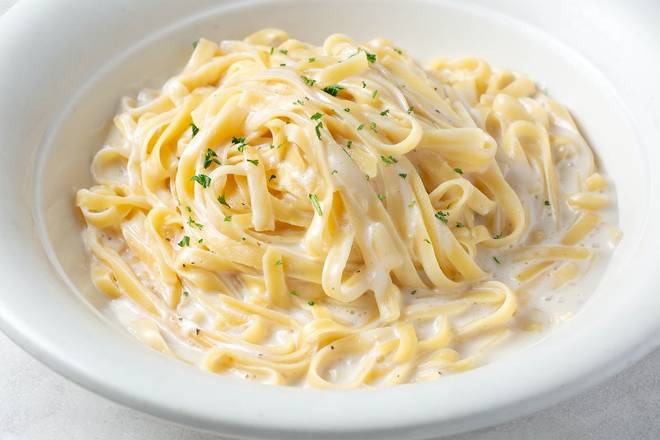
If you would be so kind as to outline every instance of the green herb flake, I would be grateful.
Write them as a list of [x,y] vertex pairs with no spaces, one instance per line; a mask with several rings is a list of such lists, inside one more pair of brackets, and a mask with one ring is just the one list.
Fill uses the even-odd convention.
[[284,49],[280,49],[279,52],[285,55],[289,54],[288,53],[288,50]]
[[344,108],[343,110],[346,112],[350,112],[352,110],[349,108]]
[[412,106],[408,108],[407,113],[407,114],[411,114],[414,110],[414,109]]
[[463,170],[460,168],[454,168],[454,170],[457,174],[461,174],[461,175],[463,174]]
[[198,132],[199,132],[199,128],[193,123],[190,124],[192,132],[192,137],[195,137]]
[[311,87],[314,86],[314,85],[317,81],[301,75],[300,77],[303,82],[307,85]]
[[245,144],[246,140],[246,138],[244,137],[232,137],[231,143],[235,145],[238,144]]
[[438,211],[435,213],[435,217],[437,218],[445,224],[448,224],[447,216],[448,214],[444,212],[440,211]]
[[372,94],[372,98],[374,98],[374,100],[377,96],[379,92],[377,89],[375,90],[374,90]]
[[417,292],[417,290],[413,290],[410,292],[411,295],[415,295]]
[[550,206],[550,202],[547,200],[545,200],[544,203],[545,206]]
[[203,243],[203,238],[200,238],[198,241],[198,243]]
[[298,99],[295,102],[294,100],[294,105],[302,105],[300,106],[304,105],[304,102],[302,100]]
[[357,128],[357,131],[359,131],[363,129],[364,128],[364,124],[360,124]]
[[377,126],[375,122],[370,122],[369,127],[369,128],[375,132],[377,132]]
[[501,261],[495,256],[493,256],[492,259],[493,259],[495,263],[500,264],[501,264]]
[[387,198],[384,195],[380,194],[377,195],[377,196],[380,201],[382,202]]
[[323,114],[316,112],[309,118],[313,120],[318,120],[322,118],[323,116]]
[[226,202],[225,195],[223,194],[219,196],[217,200],[222,205],[228,206],[226,207],[230,208],[230,205]]
[[316,60],[316,58],[314,57],[310,57],[309,59],[308,57],[308,62],[311,63],[315,62]]
[[193,220],[192,217],[189,217],[187,223],[192,227],[194,227],[201,230],[203,227],[203,225]]
[[277,178],[278,177],[274,174],[272,174],[269,178],[269,182],[272,180]]
[[428,244],[431,244],[431,241],[427,238],[425,238],[424,241],[425,242]]
[[258,166],[259,164],[259,160],[253,159],[247,159],[245,160],[255,166]]
[[178,242],[178,246],[182,247],[186,247],[190,245],[190,238],[189,236],[185,236]]
[[365,52],[367,59],[370,63],[375,63],[376,61],[376,55],[365,51]]
[[318,122],[318,123],[315,127],[315,132],[318,139],[321,140],[321,133],[320,131],[322,127],[323,129],[323,124],[322,122]]
[[188,297],[189,296],[189,292],[187,291],[183,291],[183,295],[184,297]]
[[389,113],[390,111],[391,110],[387,109],[381,112],[380,113],[381,116],[387,116]]
[[456,225],[457,228],[463,228],[464,226],[465,225],[461,222],[457,222]]
[[316,194],[308,194],[308,196],[312,205],[316,211],[319,216],[322,216],[323,214],[318,198]]
[[271,47],[270,50],[270,55],[273,55],[274,51],[274,47]]
[[385,156],[381,155],[380,157],[383,162],[387,165],[392,165],[398,162],[398,160],[391,155]]
[[217,165],[221,164],[219,160],[217,158],[217,154],[214,150],[207,148],[207,150],[204,159],[204,169],[208,168],[212,163],[216,163]]
[[224,217],[224,222],[231,222],[232,220],[232,215],[228,215]]
[[282,67],[286,67],[286,63],[282,63],[278,66]]
[[281,259],[280,259],[276,261],[275,264],[277,266],[281,266],[283,263]]
[[193,49],[196,49],[197,45],[198,47],[199,41],[200,40],[195,40],[192,44]]
[[401,55],[403,54],[402,50],[399,48],[393,48],[393,50],[397,53]]
[[406,179],[407,178],[407,174],[405,173],[400,173],[398,174],[402,179]]
[[407,208],[412,208],[416,205],[416,201],[414,200],[412,200],[407,206],[409,207]]
[[367,85],[365,81],[363,79],[362,81],[362,88],[366,88]]
[[310,300],[306,303],[310,306],[314,306],[316,304],[315,301],[311,300]]
[[200,184],[204,188],[208,188],[211,183],[211,179],[209,176],[202,174],[198,174],[200,175],[195,175],[190,179]]
[[352,140],[348,140],[346,146],[349,149],[353,148],[352,147]]
[[500,239],[502,237],[502,233],[499,233],[497,234],[492,238],[496,239]]
[[295,296],[299,296],[299,293],[295,290],[293,290],[289,292],[290,294],[291,295]]
[[324,87],[322,90],[327,93],[333,96],[337,96],[340,91],[344,89],[344,87],[337,85],[329,85],[331,86]]
[[333,175],[338,174],[338,170],[334,169],[333,169],[331,173],[331,175]]

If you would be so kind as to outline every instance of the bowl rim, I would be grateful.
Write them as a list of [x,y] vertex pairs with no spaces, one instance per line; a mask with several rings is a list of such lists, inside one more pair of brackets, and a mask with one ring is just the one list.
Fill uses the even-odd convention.
[[[437,428],[441,423],[447,433],[480,427],[510,419],[514,412],[516,417],[527,414],[557,402],[611,376],[639,359],[660,344],[660,337],[654,331],[660,328],[660,323],[647,321],[627,330],[629,334],[635,334],[636,345],[627,345],[618,340],[619,348],[606,353],[595,353],[590,362],[573,363],[573,371],[508,395],[501,405],[481,408],[479,421],[474,421],[474,414],[458,411],[449,418],[440,417],[429,410],[423,414],[407,415],[404,420],[392,421],[378,415],[361,420],[354,418],[352,427],[336,427],[336,419],[318,420],[300,419],[295,432],[331,437],[341,431],[344,435],[374,438],[387,434],[398,433],[409,435],[407,431],[414,428],[420,433]],[[38,329],[20,314],[6,295],[0,295],[0,327],[15,342],[36,358],[60,374],[88,389],[120,403],[172,421],[214,431],[221,427],[225,433],[243,436],[276,436],[284,438],[292,431],[287,418],[254,413],[249,419],[242,414],[213,415],[209,412],[199,413],[190,408],[181,408],[177,401],[165,402],[124,387],[117,387],[117,377],[100,375],[79,357],[75,360],[52,339],[48,337],[46,329]],[[363,403],[372,400],[410,399],[408,390],[430,388],[426,383],[379,390],[357,390],[346,393],[314,390],[269,389],[259,386],[227,384],[227,390],[238,394],[247,390],[267,395],[272,403],[284,397],[301,400],[301,408],[325,397],[339,405],[353,399]],[[0,41],[25,35],[29,23],[40,11],[53,10],[46,0],[28,2],[24,0],[6,14],[0,21]],[[274,0],[254,1],[233,0],[224,4],[218,8],[243,7],[247,5],[274,3]],[[654,280],[649,277],[637,282],[639,289],[654,289]],[[660,233],[649,229],[647,243],[660,243]],[[608,80],[588,63],[588,68],[594,70],[614,95],[618,95]],[[500,14],[481,7],[461,5],[478,13]],[[0,44],[0,65],[7,60],[8,50]],[[653,194],[650,210],[659,211],[657,194]],[[502,18],[519,26],[531,26],[507,16]],[[7,233],[11,230],[6,223],[0,223],[0,233]],[[155,363],[161,360],[158,354],[150,352],[149,356]],[[459,7],[455,3],[437,0],[430,2]],[[84,7],[85,2],[80,1],[79,7],[93,14],[94,8]],[[121,0],[120,5],[136,7],[130,0]],[[4,274],[13,267],[3,264],[0,273]],[[585,62],[571,47],[563,48]],[[648,139],[640,140],[640,144],[649,145]],[[5,129],[9,123],[2,121],[0,127]],[[465,377],[473,376],[475,372],[466,372]],[[657,156],[652,165],[657,169]],[[601,368],[605,364],[609,365],[607,369]],[[631,120],[633,112],[628,111]],[[69,103],[76,101],[74,96]]]

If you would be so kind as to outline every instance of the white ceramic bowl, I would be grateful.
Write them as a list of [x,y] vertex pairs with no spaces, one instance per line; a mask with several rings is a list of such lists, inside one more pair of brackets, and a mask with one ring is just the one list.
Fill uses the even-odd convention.
[[[658,176],[660,172],[659,61],[660,35],[655,24],[660,17],[660,8],[652,1],[611,5],[589,2],[486,2],[408,1],[230,1],[201,0],[196,2],[142,0],[52,2],[23,0],[0,21],[0,234],[2,246],[0,257],[0,323],[5,332],[34,356],[73,381],[111,399],[155,415],[198,428],[241,437],[294,438],[418,438],[461,431],[499,422],[548,406],[624,368],[658,345],[660,332]],[[265,386],[226,379],[200,371],[149,350],[95,310],[105,300],[91,287],[73,197],[76,189],[89,184],[88,164],[100,145],[120,97],[172,75],[189,56],[191,42],[202,36],[213,39],[239,38],[266,25],[284,28],[297,38],[318,43],[329,33],[345,32],[360,40],[385,35],[423,59],[436,54],[476,54],[496,64],[521,71],[546,84],[550,94],[566,104],[578,117],[605,168],[616,183],[624,236],[598,289],[576,317],[533,346],[474,371],[432,382],[384,389],[339,392]],[[564,42],[569,42],[598,63],[598,69]],[[495,7],[536,27],[494,11]]]

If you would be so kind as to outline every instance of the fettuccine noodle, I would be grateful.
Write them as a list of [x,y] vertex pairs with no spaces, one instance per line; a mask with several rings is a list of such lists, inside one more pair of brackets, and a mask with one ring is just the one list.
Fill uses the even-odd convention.
[[[554,289],[574,281],[592,264],[598,250],[583,243],[606,224],[598,212],[612,205],[608,182],[596,169],[592,152],[567,111],[540,91],[528,77],[493,68],[478,58],[435,59],[425,71],[407,53],[382,38],[360,46],[344,35],[330,35],[320,48],[291,38],[283,31],[268,28],[239,41],[198,41],[185,68],[158,90],[145,90],[135,99],[125,98],[105,146],[95,155],[91,169],[96,185],[78,191],[76,201],[87,223],[84,237],[92,255],[91,270],[93,282],[126,317],[123,321],[138,339],[157,350],[217,373],[238,375],[266,383],[345,388],[421,381],[472,368],[485,362],[488,353],[516,332],[541,330],[543,326],[525,306],[530,292],[545,275]],[[497,275],[506,267],[510,276]]]

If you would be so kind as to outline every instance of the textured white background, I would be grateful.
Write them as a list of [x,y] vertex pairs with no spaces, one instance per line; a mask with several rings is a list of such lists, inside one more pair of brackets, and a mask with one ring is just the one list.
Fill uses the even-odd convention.
[[[0,333],[0,440],[133,440],[211,440],[219,437],[197,432],[158,420],[107,401],[71,383],[49,370],[25,353],[6,337]],[[488,429],[451,437],[446,440],[511,440],[524,439],[547,440],[553,439],[580,440],[660,439],[660,349],[632,368],[620,374],[611,380],[568,401],[534,415]],[[6,11],[17,0],[0,0],[0,15]]]

